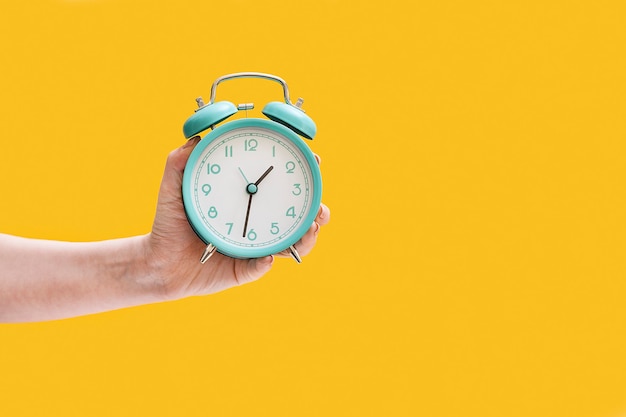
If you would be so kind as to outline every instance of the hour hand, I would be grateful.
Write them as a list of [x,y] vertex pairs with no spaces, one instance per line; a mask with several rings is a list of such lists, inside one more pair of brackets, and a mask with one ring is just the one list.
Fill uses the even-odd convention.
[[253,185],[258,186],[263,179],[272,171],[274,167],[272,166],[270,166]]

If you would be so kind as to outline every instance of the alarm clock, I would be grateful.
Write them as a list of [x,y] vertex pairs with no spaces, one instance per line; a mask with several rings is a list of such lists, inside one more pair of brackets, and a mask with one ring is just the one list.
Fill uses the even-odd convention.
[[[314,222],[321,202],[322,182],[320,170],[313,153],[303,139],[313,139],[316,133],[316,125],[302,108],[303,99],[298,99],[295,104],[291,102],[286,81],[274,75],[254,72],[244,72],[220,76],[212,84],[209,102],[205,104],[202,98],[196,98],[198,107],[193,115],[184,123],[183,132],[187,140],[205,131],[210,130],[195,147],[188,160],[183,174],[182,193],[186,216],[194,232],[208,245],[199,260],[204,264],[216,251],[231,257],[243,259],[263,257],[286,250],[299,264],[302,260],[295,246]],[[255,107],[252,103],[236,105],[227,101],[215,101],[217,87],[221,82],[242,78],[256,78],[280,83],[283,90],[283,101],[274,101],[265,105],[262,112],[267,118],[247,118],[247,111]],[[229,118],[243,110],[246,116],[225,122]]]

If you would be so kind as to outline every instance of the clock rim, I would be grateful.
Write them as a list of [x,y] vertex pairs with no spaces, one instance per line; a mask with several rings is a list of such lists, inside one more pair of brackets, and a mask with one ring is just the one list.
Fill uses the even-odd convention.
[[[203,137],[191,153],[185,166],[182,183],[182,192],[184,209],[188,222],[198,237],[206,244],[212,243],[216,247],[218,252],[231,257],[243,259],[262,257],[278,253],[297,243],[308,230],[315,220],[318,210],[314,208],[321,204],[322,186],[321,172],[313,153],[306,143],[294,132],[283,125],[271,120],[256,118],[249,118],[231,121],[216,128]],[[312,176],[313,192],[311,199],[309,212],[298,227],[289,236],[277,243],[262,248],[249,248],[237,246],[223,240],[204,225],[202,221],[193,208],[193,169],[205,149],[214,141],[230,131],[241,128],[255,128],[253,127],[268,129],[284,136],[301,151],[310,167]]]

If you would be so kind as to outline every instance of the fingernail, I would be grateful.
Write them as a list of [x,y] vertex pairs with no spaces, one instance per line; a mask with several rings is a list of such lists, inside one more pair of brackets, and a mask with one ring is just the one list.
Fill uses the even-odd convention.
[[182,149],[185,149],[189,147],[194,146],[199,142],[200,138],[200,136],[195,136],[191,138],[182,146]]
[[314,222],[315,227],[314,234],[316,236],[317,236],[320,230],[320,225],[316,222]]

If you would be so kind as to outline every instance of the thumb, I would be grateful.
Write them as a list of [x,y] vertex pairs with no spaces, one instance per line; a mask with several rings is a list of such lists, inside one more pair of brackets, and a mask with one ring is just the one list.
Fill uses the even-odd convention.
[[188,159],[193,149],[200,140],[200,136],[197,136],[190,139],[182,146],[170,152],[167,159],[161,185],[161,195],[166,196],[179,194],[182,183],[183,172]]

